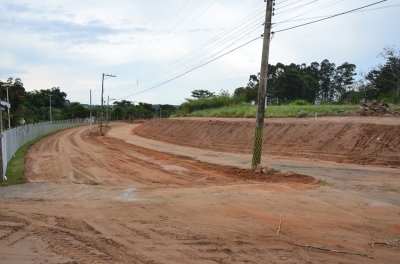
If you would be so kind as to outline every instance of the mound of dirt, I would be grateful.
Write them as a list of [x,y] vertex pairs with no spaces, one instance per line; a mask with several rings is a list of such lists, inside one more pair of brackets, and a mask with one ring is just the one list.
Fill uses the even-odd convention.
[[[370,122],[366,123],[350,121],[337,122],[308,120],[295,122],[282,120],[266,120],[263,141],[263,154],[308,158],[347,163],[382,165],[391,166],[400,166],[400,126],[396,117],[392,117],[393,123],[382,124]],[[206,119],[153,119],[136,128],[133,133],[143,137],[174,144],[225,152],[238,153],[252,153],[254,133],[254,121],[241,121]]]

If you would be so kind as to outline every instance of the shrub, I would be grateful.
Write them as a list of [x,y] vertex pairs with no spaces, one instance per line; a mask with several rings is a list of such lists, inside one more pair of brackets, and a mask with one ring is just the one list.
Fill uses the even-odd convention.
[[307,111],[303,110],[302,110],[298,113],[298,117],[306,117],[308,115]]
[[237,105],[245,101],[246,100],[245,95],[233,96],[232,97],[228,95],[222,95],[220,96],[214,96],[206,98],[194,99],[186,99],[187,101],[182,104],[180,108],[180,111],[181,109],[183,115],[186,115],[194,111],[202,110],[207,109],[218,108]]

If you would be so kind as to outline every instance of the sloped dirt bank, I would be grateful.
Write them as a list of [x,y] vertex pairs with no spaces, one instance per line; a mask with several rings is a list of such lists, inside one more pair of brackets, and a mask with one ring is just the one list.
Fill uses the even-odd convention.
[[[264,130],[263,147],[263,154],[309,158],[346,163],[395,166],[400,166],[400,130],[399,117],[385,118],[385,122],[379,121],[379,117],[366,119],[359,118],[355,121],[345,117],[341,118],[335,117],[320,119],[266,119]],[[253,148],[254,126],[254,120],[240,120],[197,118],[199,119],[156,119],[148,121],[135,129],[133,133],[145,137],[178,145],[182,145],[225,152],[240,153],[251,153]]]

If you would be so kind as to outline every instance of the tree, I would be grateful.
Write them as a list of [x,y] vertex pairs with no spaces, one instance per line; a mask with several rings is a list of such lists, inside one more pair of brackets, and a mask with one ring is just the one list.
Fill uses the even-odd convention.
[[68,105],[65,105],[61,112],[63,118],[66,119],[80,118],[84,118],[88,117],[88,112],[86,108],[78,102],[74,102]]
[[396,49],[392,47],[387,46],[378,56],[386,60],[385,64],[378,66],[377,78],[375,80],[375,84],[379,90],[379,88],[384,91],[393,92],[395,93],[395,98],[394,102],[396,105],[399,101],[400,83],[400,49]]
[[336,91],[340,97],[343,96],[343,95],[354,82],[354,80],[353,76],[357,75],[356,74],[355,71],[356,67],[357,66],[346,62],[336,68],[335,77],[334,75],[335,87]]
[[320,97],[321,101],[325,101],[332,102],[335,98],[335,85],[334,81],[335,71],[336,68],[334,63],[330,63],[329,60],[325,59],[325,60],[321,62],[320,67],[319,83],[320,87]]
[[[14,80],[13,78],[9,78],[6,83],[0,82],[0,84],[8,84],[8,92],[9,102],[11,105],[10,114],[10,118],[8,114],[3,117],[3,123],[8,125],[8,117],[10,120],[11,128],[20,125],[20,119],[24,117],[24,110],[25,112],[24,106],[25,96],[26,92],[21,79],[17,78]],[[6,100],[7,98],[7,87],[1,86],[1,99]]]
[[302,92],[301,99],[305,100],[311,103],[315,103],[316,100],[319,92],[319,87],[318,80],[316,80],[313,76],[309,75],[305,75],[302,77],[303,83],[303,87]]
[[192,97],[195,98],[206,98],[211,96],[215,94],[207,90],[195,90],[190,93],[192,93]]
[[251,88],[247,86],[246,88],[242,87],[237,88],[234,92],[234,96],[238,96],[243,95],[245,96],[245,102],[249,103],[253,103],[257,100],[258,92],[258,86],[256,86],[253,88]]
[[259,87],[259,73],[256,77],[256,75],[250,75],[249,80],[246,87],[240,87],[236,89],[235,88],[234,95],[236,96],[245,95],[245,101],[249,103],[253,103],[257,100]]
[[35,91],[25,93],[27,94],[26,95],[26,103],[28,107],[35,108],[48,107],[50,103],[50,94],[51,96],[51,101],[52,107],[56,108],[61,109],[63,108],[67,100],[66,99],[67,95],[66,93],[61,91],[59,87],[54,87],[50,89],[33,90]]

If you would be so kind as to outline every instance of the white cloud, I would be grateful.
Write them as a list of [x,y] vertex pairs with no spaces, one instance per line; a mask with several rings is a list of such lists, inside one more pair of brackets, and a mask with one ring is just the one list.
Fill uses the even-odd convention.
[[[39,0],[27,3],[22,0],[1,2],[0,34],[7,37],[0,41],[0,80],[20,76],[27,90],[42,89],[57,86],[67,93],[69,100],[88,103],[89,88],[93,90],[93,98],[100,98],[101,76],[102,72],[116,74],[117,78],[106,79],[107,94],[113,97],[122,97],[154,86],[181,74],[211,56],[210,52],[174,70],[182,61],[167,69],[170,64],[201,46],[234,25],[256,13],[259,20],[252,20],[260,29],[230,47],[224,48],[225,52],[261,34],[264,1],[217,0],[205,0],[195,9],[200,0],[190,0],[178,15],[177,11],[188,1],[137,1],[120,0],[112,2],[103,0],[77,1],[67,1]],[[400,45],[400,40],[395,31],[398,19],[399,7],[384,9],[342,16],[293,30],[276,33],[271,43],[270,62],[274,64],[278,62],[299,64],[328,59],[338,65],[346,61],[357,65],[357,70],[365,71],[381,62],[375,57],[385,45]],[[249,75],[260,71],[262,39],[232,53],[208,65],[147,93],[143,93],[128,99],[153,103],[178,103],[190,96],[190,91],[197,89],[207,89],[218,93],[220,89],[231,90],[246,85]],[[300,14],[308,13],[295,19],[333,14],[375,2],[371,0],[360,1],[350,0],[339,1],[321,0],[287,14],[281,14],[286,10],[304,4],[291,0],[284,2],[277,0],[274,22],[283,21]],[[306,21],[280,24],[272,30],[277,31]],[[337,4],[312,12],[308,11],[330,2]],[[393,0],[388,0],[384,5],[398,4]],[[238,29],[233,31],[231,35],[241,35]],[[134,86],[138,77],[140,86]],[[203,15],[199,15],[212,5]],[[223,46],[213,50],[218,52]],[[176,13],[175,18],[166,26]]]

